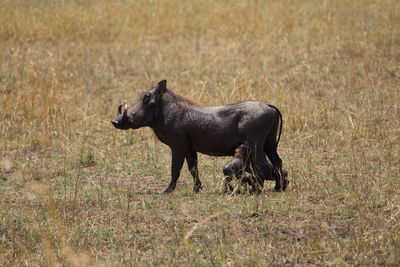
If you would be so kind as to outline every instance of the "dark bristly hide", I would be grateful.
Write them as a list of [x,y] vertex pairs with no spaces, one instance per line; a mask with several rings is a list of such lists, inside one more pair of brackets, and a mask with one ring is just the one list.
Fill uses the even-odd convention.
[[250,161],[249,149],[246,145],[242,144],[235,149],[235,153],[232,159],[224,165],[223,172],[225,177],[224,182],[224,189],[225,193],[233,192],[234,190],[230,183],[234,178],[240,181],[242,185],[248,185],[252,187],[252,193],[258,188],[254,186],[255,179],[251,174],[250,164],[249,159]]
[[255,174],[255,191],[260,191],[265,180],[275,180],[275,191],[285,190],[287,183],[286,177],[282,168],[282,161],[277,152],[277,148],[282,130],[282,117],[280,111],[273,105],[261,102],[247,101],[229,105],[212,107],[202,106],[174,93],[166,87],[167,81],[163,80],[157,84],[153,84],[150,90],[141,93],[136,104],[122,111],[122,106],[119,106],[116,119],[111,122],[118,129],[124,130],[145,127],[151,127],[160,141],[169,146],[172,153],[171,182],[164,193],[174,192],[185,158],[188,165],[189,170],[194,180],[194,191],[198,192],[202,187],[197,166],[197,152],[214,156],[233,156],[237,147],[242,143],[248,148],[250,166]]

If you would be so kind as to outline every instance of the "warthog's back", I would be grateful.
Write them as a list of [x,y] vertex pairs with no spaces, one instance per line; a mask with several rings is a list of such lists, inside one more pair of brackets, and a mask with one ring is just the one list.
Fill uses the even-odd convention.
[[276,120],[275,111],[265,103],[249,101],[223,106],[210,107],[196,106],[191,107],[186,113],[183,122],[185,133],[189,137],[191,144],[193,150],[198,151],[205,154],[222,156],[227,155],[232,155],[237,145],[245,141],[244,138],[250,134],[256,136],[258,135],[264,138],[265,134],[269,129],[271,125],[271,120]]

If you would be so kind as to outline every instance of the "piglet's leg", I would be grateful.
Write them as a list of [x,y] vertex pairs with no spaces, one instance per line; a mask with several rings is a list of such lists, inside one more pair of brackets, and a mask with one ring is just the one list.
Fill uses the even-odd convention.
[[226,176],[224,180],[224,193],[227,193],[225,194],[232,192],[233,192],[234,189],[232,185],[230,185],[230,183],[232,180],[232,176]]

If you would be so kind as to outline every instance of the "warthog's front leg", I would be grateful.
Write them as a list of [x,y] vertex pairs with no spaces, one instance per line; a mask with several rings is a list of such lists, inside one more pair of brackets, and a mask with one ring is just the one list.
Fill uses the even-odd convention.
[[180,151],[174,150],[172,150],[172,157],[171,176],[171,181],[169,185],[165,191],[162,193],[170,193],[174,191],[175,190],[177,181],[180,175],[181,168],[182,168],[185,156],[184,157],[185,154]]
[[193,151],[189,151],[186,156],[186,160],[188,165],[188,168],[194,180],[194,189],[193,187],[194,192],[199,192],[202,188],[202,184],[199,178],[199,175],[197,163],[197,153]]

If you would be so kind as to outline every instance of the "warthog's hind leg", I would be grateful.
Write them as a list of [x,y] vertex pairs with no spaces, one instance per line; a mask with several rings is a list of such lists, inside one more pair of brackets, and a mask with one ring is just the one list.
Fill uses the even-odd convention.
[[199,178],[199,175],[197,163],[198,163],[197,158],[197,153],[193,151],[191,151],[186,155],[186,159],[188,166],[188,168],[193,178],[194,182],[194,186],[193,188],[194,192],[199,192],[202,188],[202,184]]
[[279,192],[281,191],[285,191],[289,183],[288,179],[287,178],[288,172],[282,169],[278,171],[276,171],[275,176],[276,176],[275,191]]
[[249,144],[250,152],[250,158],[252,167],[254,171],[255,176],[253,180],[254,180],[254,184],[253,191],[255,193],[260,193],[262,189],[265,180],[273,180],[271,167],[269,166],[271,165],[269,161],[265,155],[264,152],[262,144],[252,143],[254,144]]

